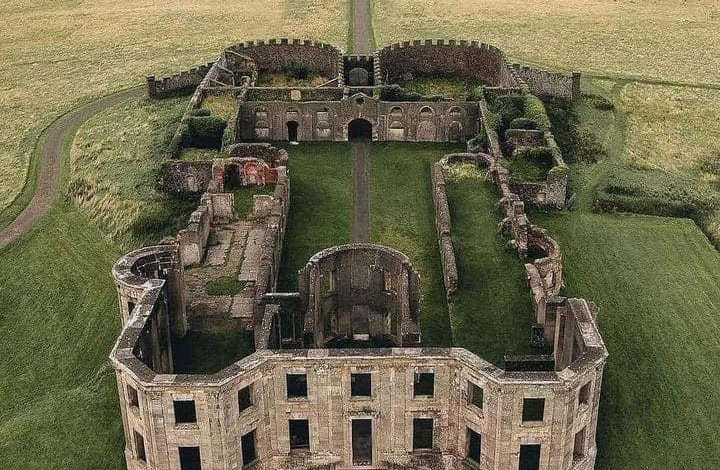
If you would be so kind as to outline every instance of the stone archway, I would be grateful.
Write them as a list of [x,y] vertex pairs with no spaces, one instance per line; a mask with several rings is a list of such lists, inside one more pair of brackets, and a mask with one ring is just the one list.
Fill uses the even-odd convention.
[[365,119],[359,118],[351,121],[348,125],[348,140],[352,141],[363,140],[372,140],[373,129],[372,128],[372,123],[371,123]]

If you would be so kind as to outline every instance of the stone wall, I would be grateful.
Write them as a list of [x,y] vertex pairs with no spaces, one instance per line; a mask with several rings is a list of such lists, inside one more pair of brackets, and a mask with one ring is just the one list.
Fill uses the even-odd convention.
[[348,139],[348,124],[355,119],[364,119],[371,123],[373,130],[373,140],[384,141],[417,141],[440,142],[452,141],[463,142],[477,134],[479,127],[478,104],[473,102],[383,102],[362,93],[344,97],[341,101],[321,102],[253,101],[241,101],[236,126],[237,140],[289,140],[287,122],[298,122],[298,141],[344,141]]
[[160,185],[163,191],[169,193],[196,192],[202,192],[206,190],[212,178],[212,161],[198,161],[170,160],[163,163],[161,169],[161,178]]
[[454,76],[462,76],[475,78],[493,86],[516,86],[516,80],[501,50],[493,46],[472,41],[417,40],[394,44],[378,50],[380,80],[386,84],[399,83],[408,73],[412,76],[429,75]]
[[246,101],[285,101],[289,102],[294,101],[340,101],[343,97],[343,89],[334,87],[317,87],[313,88],[305,87],[253,87],[247,90]]
[[519,77],[529,86],[530,90],[533,94],[544,96],[552,96],[572,100],[580,96],[580,85],[581,73],[573,73],[570,75],[534,68],[514,63],[511,66]]
[[442,163],[438,162],[431,167],[431,191],[433,199],[435,214],[435,224],[443,275],[443,282],[445,289],[446,296],[449,296],[457,290],[458,284],[458,273],[452,239],[450,212],[447,199]]
[[277,72],[285,62],[290,61],[307,66],[313,71],[319,73],[329,79],[339,78],[342,84],[342,52],[337,48],[329,44],[307,40],[282,38],[276,39],[252,41],[241,43],[231,46],[227,50],[249,57],[255,61],[259,73],[268,72]]
[[191,92],[200,84],[214,64],[214,62],[210,62],[170,76],[162,77],[158,79],[153,75],[148,76],[146,80],[148,96],[152,98],[162,98],[174,94],[187,92]]

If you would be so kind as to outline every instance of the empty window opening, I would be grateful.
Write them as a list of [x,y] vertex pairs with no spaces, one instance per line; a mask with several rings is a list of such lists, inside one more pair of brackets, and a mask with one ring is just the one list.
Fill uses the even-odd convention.
[[291,450],[298,449],[310,449],[309,438],[309,424],[307,419],[291,419],[289,422],[289,432],[290,448]]
[[422,373],[415,373],[414,380],[414,397],[427,396],[431,397],[434,396],[434,373],[430,372],[424,372]]
[[384,290],[388,291],[392,291],[392,277],[390,272],[386,270],[382,270],[383,274]]
[[525,422],[536,422],[543,421],[544,417],[545,398],[526,398],[523,400],[522,421]]
[[181,470],[202,470],[201,460],[199,447],[179,447],[180,466]]
[[127,397],[129,405],[136,408],[139,407],[139,400],[137,390],[133,387],[129,385],[127,387]]
[[256,452],[255,435],[255,429],[245,434],[241,438],[242,462],[243,466],[248,466],[256,460],[257,456]]
[[586,428],[584,428],[575,434],[574,444],[573,457],[574,461],[580,460],[584,458],[586,453],[585,450],[585,444]]
[[372,421],[369,419],[356,419],[352,421],[352,456],[353,466],[368,466],[372,465]]
[[473,462],[480,463],[481,457],[481,435],[469,428],[467,428],[467,448],[466,452],[467,458],[473,461]]
[[196,411],[195,404],[194,400],[182,400],[178,401],[173,402],[174,407],[175,421],[176,424],[191,423],[196,423],[197,421]]
[[136,456],[138,460],[145,462],[146,460],[146,453],[144,440],[143,436],[136,431],[133,431],[134,435],[135,447]]
[[423,450],[432,449],[433,445],[433,418],[413,418],[413,450]]
[[357,397],[366,396],[371,396],[371,373],[352,373],[351,376],[351,396]]
[[307,397],[307,379],[306,374],[287,374],[287,398],[303,398]]
[[243,388],[238,391],[238,408],[240,413],[246,409],[250,408],[252,405],[251,390],[249,386]]
[[131,316],[136,304],[133,302],[129,301],[127,304],[128,312],[128,317],[130,317]]
[[348,124],[348,136],[349,140],[353,141],[358,140],[372,140],[372,124],[368,121],[364,119],[355,119]]
[[540,459],[541,445],[537,444],[530,444],[528,445],[521,445],[520,447],[519,470],[539,470],[540,466]]
[[484,395],[483,389],[479,386],[472,382],[469,382],[469,400],[468,400],[470,404],[475,406],[480,409],[483,409]]
[[590,394],[591,382],[588,382],[588,383],[581,387],[580,392],[579,390],[578,400],[579,404],[589,404],[590,398]]
[[298,133],[299,123],[296,121],[289,121],[285,124],[287,125],[288,136],[288,140],[291,142],[297,142],[298,140]]

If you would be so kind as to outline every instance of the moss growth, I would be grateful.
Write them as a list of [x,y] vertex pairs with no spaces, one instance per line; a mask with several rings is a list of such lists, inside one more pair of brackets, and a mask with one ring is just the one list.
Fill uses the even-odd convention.
[[215,296],[233,296],[239,294],[248,284],[247,282],[238,280],[234,277],[224,277],[209,281],[205,285],[205,291],[208,295]]

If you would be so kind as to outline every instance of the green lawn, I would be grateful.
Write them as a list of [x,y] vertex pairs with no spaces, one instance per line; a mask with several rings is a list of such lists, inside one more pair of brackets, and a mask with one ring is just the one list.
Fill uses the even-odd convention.
[[312,255],[325,248],[350,242],[352,221],[352,159],[348,143],[317,142],[304,142],[298,146],[290,146],[285,143],[274,144],[285,148],[289,151],[290,210],[279,283],[281,291],[297,291],[297,271],[304,266]]
[[466,164],[446,171],[446,187],[451,214],[453,231],[453,240],[458,267],[459,289],[452,297],[450,307],[454,344],[474,352],[484,359],[500,367],[504,367],[503,356],[507,354],[529,354],[530,329],[534,321],[529,289],[526,282],[524,265],[515,252],[505,249],[506,240],[498,231],[499,213],[494,210],[498,197],[495,187],[484,180],[484,173]]
[[605,373],[598,438],[598,470],[663,469],[671,462],[673,468],[699,470],[720,467],[720,401],[716,398],[720,385],[720,335],[720,256],[690,220],[634,216],[600,215],[576,212],[556,215],[536,214],[532,216],[534,222],[548,229],[562,247],[565,268],[566,294],[595,301],[599,307],[600,328],[610,353]]
[[449,325],[447,305],[444,294],[439,254],[434,225],[434,211],[430,188],[430,166],[448,153],[460,151],[461,147],[451,144],[373,143],[370,149],[370,202],[371,236],[372,242],[392,247],[406,254],[421,278],[422,309],[420,323],[423,344],[427,346],[450,346],[452,342]]
[[106,359],[120,329],[116,292],[109,271],[121,252],[107,244],[85,216],[66,204],[57,204],[27,236],[0,252],[0,348],[0,459],[3,469],[43,470],[51,468],[94,469],[124,469],[122,427],[117,400],[116,381]]

